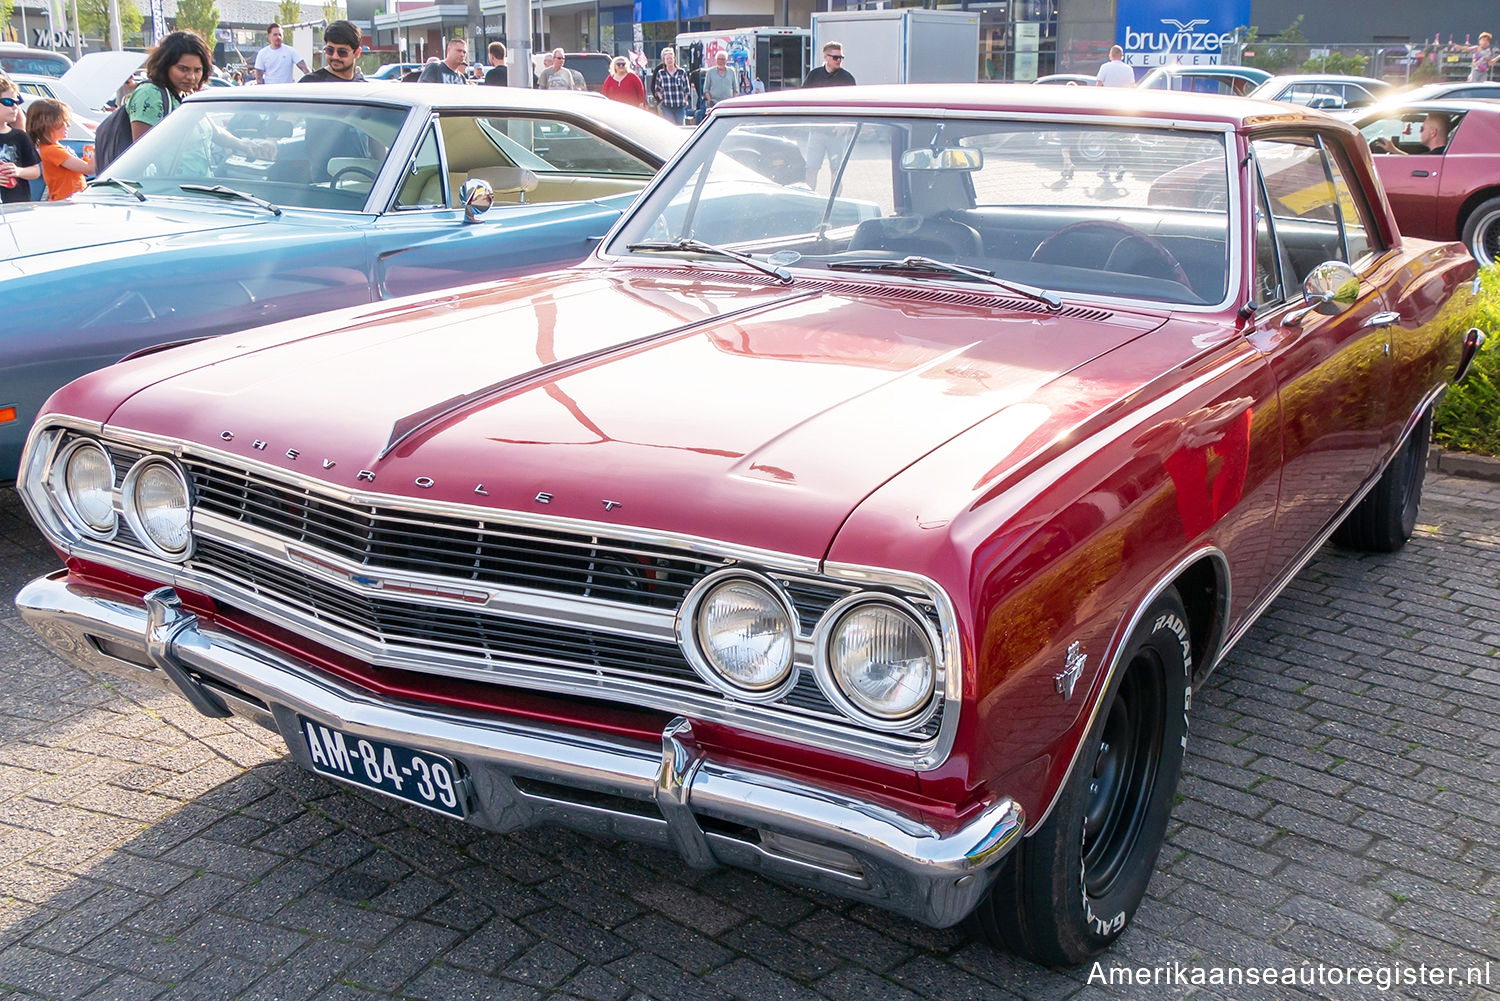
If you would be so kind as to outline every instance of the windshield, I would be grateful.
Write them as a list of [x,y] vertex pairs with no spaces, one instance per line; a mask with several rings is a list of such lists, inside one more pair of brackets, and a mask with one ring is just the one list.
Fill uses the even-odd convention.
[[[787,268],[894,273],[889,264],[915,255],[990,273],[1002,279],[1047,289],[1181,303],[1217,304],[1226,297],[1228,270],[1228,165],[1222,132],[870,115],[849,117],[721,118],[710,124],[656,189],[635,208],[605,251],[617,255],[641,254],[660,267],[673,242],[696,240]],[[921,280],[963,280],[963,276],[924,267]]]
[[344,104],[247,102],[187,102],[167,116],[105,170],[101,176],[133,182],[146,194],[182,194],[181,186],[226,186],[285,207],[361,210],[408,113],[403,109]]

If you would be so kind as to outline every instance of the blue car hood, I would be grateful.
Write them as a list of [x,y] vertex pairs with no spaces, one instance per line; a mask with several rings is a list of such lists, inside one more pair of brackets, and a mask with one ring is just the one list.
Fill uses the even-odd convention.
[[0,260],[13,260],[132,241],[144,241],[187,234],[202,234],[227,229],[263,224],[274,217],[260,209],[227,211],[203,200],[191,202],[157,197],[143,203],[121,193],[119,197],[78,195],[66,202],[13,204],[5,206],[0,231]]

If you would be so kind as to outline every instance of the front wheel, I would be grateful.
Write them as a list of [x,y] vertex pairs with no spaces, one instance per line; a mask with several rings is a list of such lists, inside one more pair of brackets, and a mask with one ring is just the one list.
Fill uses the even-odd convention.
[[1500,198],[1492,198],[1476,207],[1470,214],[1465,222],[1461,236],[1462,240],[1481,267],[1489,266],[1500,260]]
[[1123,932],[1144,897],[1161,845],[1173,802],[1185,746],[1191,670],[1191,646],[1185,610],[1176,591],[1168,589],[1151,604],[1127,642],[1071,774],[1047,822],[1018,846],[974,917],[980,933],[994,944],[1048,966],[1075,965],[1099,955]]

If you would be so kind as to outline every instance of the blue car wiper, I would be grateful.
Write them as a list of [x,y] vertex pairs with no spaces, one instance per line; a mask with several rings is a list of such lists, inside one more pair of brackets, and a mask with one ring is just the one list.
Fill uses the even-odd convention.
[[111,177],[107,178],[97,178],[90,182],[89,187],[109,185],[117,186],[135,197],[138,201],[143,202],[147,201],[145,194],[140,191],[138,186],[118,178]]
[[226,196],[246,201],[264,208],[276,216],[280,216],[283,212],[278,206],[262,198],[222,185],[213,185],[181,184],[178,189],[185,191],[206,193]]

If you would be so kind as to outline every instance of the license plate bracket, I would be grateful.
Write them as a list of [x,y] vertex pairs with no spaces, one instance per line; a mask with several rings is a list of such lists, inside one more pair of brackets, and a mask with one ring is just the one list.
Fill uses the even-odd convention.
[[442,755],[368,737],[359,737],[298,714],[299,729],[314,772],[386,795],[446,815],[462,819],[467,815],[468,781],[457,761]]

